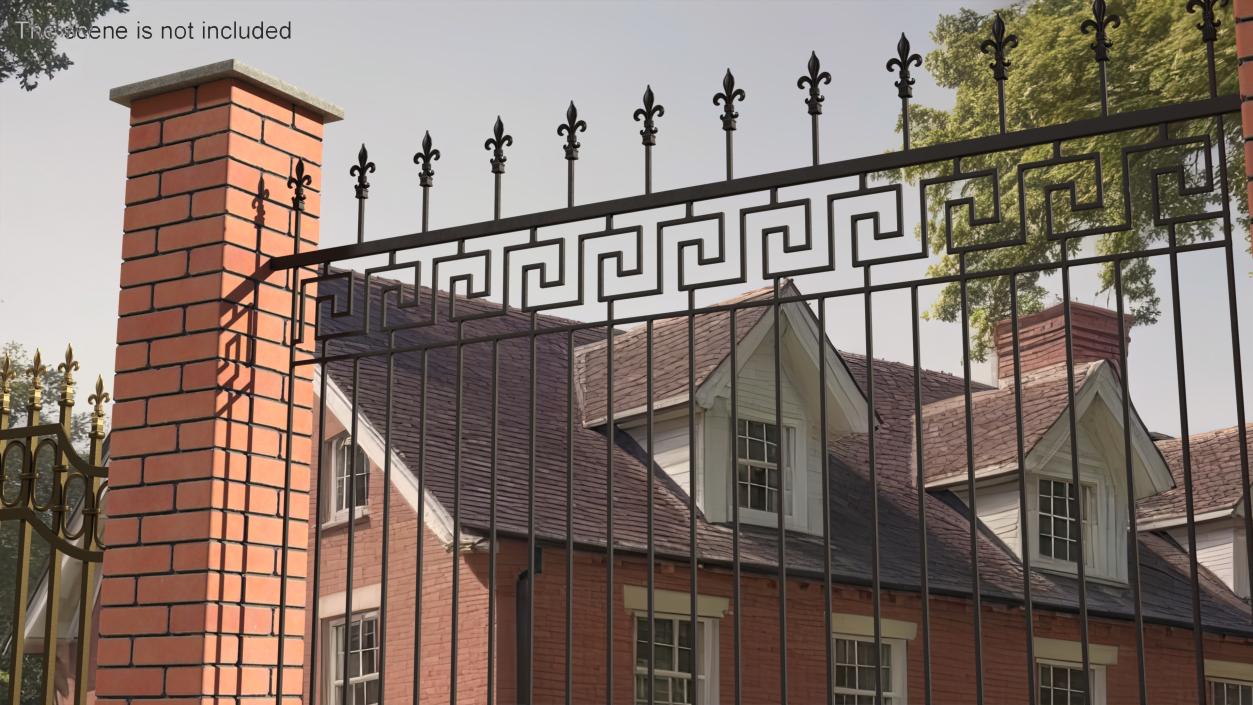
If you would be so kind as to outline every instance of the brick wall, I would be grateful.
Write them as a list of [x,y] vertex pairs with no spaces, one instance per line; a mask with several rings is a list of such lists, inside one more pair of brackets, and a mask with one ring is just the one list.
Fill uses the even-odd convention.
[[[270,257],[294,251],[294,223],[286,182],[296,160],[303,157],[319,185],[323,114],[227,71],[201,71],[198,80],[175,75],[133,91],[116,89],[114,99],[130,107],[114,412],[102,601],[97,694],[102,702],[201,702],[201,696],[218,696],[218,703],[276,694],[283,548],[288,549],[285,693],[300,693],[304,587],[312,369],[304,367],[289,379],[292,299],[287,274],[270,272],[265,265]],[[314,190],[302,228],[304,250],[316,246],[319,200]],[[286,418],[294,397],[294,429],[289,448]],[[290,459],[291,502],[283,506]],[[284,516],[290,521],[288,544],[284,546]]]

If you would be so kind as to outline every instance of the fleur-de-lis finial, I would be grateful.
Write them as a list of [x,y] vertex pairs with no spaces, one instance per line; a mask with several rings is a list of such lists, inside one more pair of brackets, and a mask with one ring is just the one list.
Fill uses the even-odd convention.
[[898,96],[903,99],[912,98],[912,87],[915,83],[915,79],[911,75],[911,66],[922,67],[922,57],[916,53],[911,53],[911,44],[903,32],[897,44],[897,57],[890,59],[886,65],[887,71],[898,71],[898,79],[894,84],[898,89]]
[[293,208],[298,211],[304,211],[306,196],[304,190],[312,184],[312,176],[306,173],[305,163],[302,157],[297,161],[293,176],[288,177],[287,187],[294,190],[292,198]]
[[80,366],[78,361],[74,360],[72,345],[67,345],[65,356],[65,361],[59,364],[57,369],[62,373],[62,378],[60,394],[60,401],[63,403],[73,404],[75,383],[74,378],[74,372],[79,370]]
[[1018,38],[1013,34],[1006,34],[1006,25],[1000,14],[996,12],[992,26],[992,36],[981,43],[980,48],[981,52],[987,54],[990,50],[993,54],[993,62],[988,65],[992,69],[995,80],[1004,82],[1008,77],[1008,73],[1011,63],[1006,57],[1009,50],[1018,47]]
[[363,142],[358,153],[358,163],[350,168],[350,175],[357,177],[357,183],[354,188],[357,199],[367,199],[370,185],[367,179],[367,175],[374,172],[376,168],[374,163],[369,161],[367,149]]
[[430,188],[433,184],[433,177],[434,173],[432,162],[440,159],[440,150],[433,148],[433,143],[429,131],[426,131],[421,143],[421,151],[414,154],[413,162],[421,167],[419,173],[419,183],[422,188]]
[[654,118],[664,116],[664,106],[655,102],[655,97],[651,85],[647,85],[643,97],[643,107],[636,109],[633,116],[636,122],[643,120],[643,127],[640,132],[644,146],[654,146],[656,142],[656,135],[658,130],[655,125]]
[[[6,352],[0,364],[0,414],[6,414],[10,407],[10,398],[12,381],[15,375],[10,354]],[[4,418],[0,418],[1,424]]]
[[28,370],[31,379],[29,397],[29,405],[33,408],[37,409],[41,406],[42,400],[42,392],[43,376],[47,370],[46,366],[42,362],[40,349],[36,349],[31,365]]
[[1191,13],[1200,9],[1202,13],[1201,21],[1196,26],[1202,33],[1203,41],[1208,42],[1214,42],[1217,38],[1217,28],[1222,23],[1216,18],[1215,8],[1220,5],[1226,6],[1228,0],[1189,0],[1186,9]]
[[498,116],[493,127],[493,136],[485,141],[484,148],[492,152],[490,163],[494,174],[505,174],[505,163],[507,159],[504,153],[504,147],[513,145],[513,137],[505,133],[502,118]]
[[733,103],[737,98],[742,102],[747,98],[744,90],[735,87],[735,78],[728,67],[723,79],[723,91],[714,95],[713,100],[714,105],[723,104],[723,113],[721,117],[723,125],[722,129],[729,132],[736,130],[736,120],[740,114],[733,109]]
[[566,110],[566,122],[557,128],[558,136],[566,135],[566,143],[563,147],[565,154],[565,159],[573,161],[578,159],[578,151],[581,146],[575,134],[580,131],[586,131],[586,122],[578,118],[578,111],[572,100]]
[[1080,26],[1082,34],[1095,33],[1094,41],[1091,46],[1095,53],[1095,61],[1100,62],[1106,62],[1110,59],[1108,50],[1113,46],[1107,35],[1108,30],[1119,27],[1122,19],[1117,15],[1108,13],[1106,0],[1093,0],[1092,5],[1093,17],[1083,21]]
[[822,103],[825,99],[820,90],[820,84],[831,84],[831,75],[825,71],[821,71],[820,63],[815,51],[811,51],[811,55],[807,64],[807,74],[800,77],[797,82],[797,87],[804,90],[808,84],[809,95],[805,100],[810,115],[818,115],[822,113]]
[[95,387],[95,391],[88,399],[88,403],[94,407],[91,413],[91,426],[90,435],[95,438],[103,438],[104,434],[105,414],[104,405],[109,402],[111,398],[109,393],[105,391],[104,384],[102,376],[98,376]]

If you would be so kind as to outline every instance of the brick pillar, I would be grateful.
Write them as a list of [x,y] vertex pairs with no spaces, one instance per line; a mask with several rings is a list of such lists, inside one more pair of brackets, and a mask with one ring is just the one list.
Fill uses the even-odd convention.
[[[343,116],[341,110],[249,67],[228,61],[114,89],[109,97],[130,109],[113,424],[101,605],[96,692],[101,702],[232,702],[277,700],[282,555],[287,551],[287,576],[283,692],[299,697],[302,675],[312,387],[312,368],[302,367],[290,385],[291,298],[288,272],[270,273],[268,259],[294,251],[295,239],[287,180],[298,157],[307,161],[315,190],[321,186],[322,126]],[[317,247],[319,194],[311,190],[302,222],[302,251]],[[295,395],[289,511],[284,510],[283,489],[287,481],[287,418],[289,395]],[[285,513],[289,524],[286,547],[282,528]]]

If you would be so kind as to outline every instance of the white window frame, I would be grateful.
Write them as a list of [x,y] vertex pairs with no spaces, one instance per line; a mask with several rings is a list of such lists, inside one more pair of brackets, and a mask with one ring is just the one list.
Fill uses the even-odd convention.
[[[345,448],[352,443],[351,436],[345,432],[327,441],[324,449],[329,460],[325,465],[327,475],[324,487],[330,488],[322,502],[323,526],[328,527],[346,523],[349,519],[348,500],[346,496],[341,497],[338,487],[338,481]],[[368,456],[360,444],[356,444],[357,464],[365,478],[365,497],[357,497],[358,503],[352,513],[354,519],[369,515],[369,504],[370,464]],[[350,479],[353,473],[348,469],[347,475]],[[344,508],[340,510],[341,498]],[[349,489],[345,483],[345,490]]]
[[[1123,553],[1118,550],[1117,542],[1125,540],[1125,534],[1117,529],[1120,519],[1114,508],[1112,484],[1098,466],[1081,458],[1080,465],[1080,487],[1091,487],[1092,495],[1091,505],[1083,508],[1083,538],[1085,558],[1085,570],[1087,577],[1125,584],[1125,567],[1119,569],[1118,558]],[[1071,575],[1077,574],[1077,562],[1061,560],[1041,554],[1039,542],[1040,501],[1039,480],[1072,483],[1071,460],[1059,455],[1044,468],[1031,474],[1027,531],[1021,539],[1029,546],[1033,569],[1037,569]]]
[[[890,664],[881,664],[880,668],[886,665],[891,669],[891,684],[884,684],[883,694],[885,703],[890,702],[894,705],[905,705],[908,701],[907,687],[908,681],[907,639],[881,637],[880,644],[890,649]],[[869,644],[873,647],[875,641],[873,636],[838,632],[831,634],[832,644],[832,673],[833,695],[875,696],[874,690],[855,690],[835,685],[836,679],[835,671],[838,657],[837,640],[844,640]]]
[[[326,621],[325,638],[326,651],[323,671],[325,680],[323,701],[330,705],[346,705],[337,696],[336,685],[341,681],[344,656],[338,649],[336,638],[336,629],[344,629],[348,620],[341,616]],[[372,675],[350,678],[348,684],[350,688],[356,684],[379,680],[379,669],[378,652],[383,636],[379,630],[380,621],[378,611],[371,610],[353,613],[351,621],[362,623],[372,620],[375,624],[375,669]],[[382,682],[379,682],[379,700],[383,702]],[[348,635],[345,629],[344,636],[345,649],[348,643]],[[363,705],[354,698],[353,705]]]
[[[719,702],[718,691],[719,676],[718,671],[719,635],[718,620],[697,615],[697,630],[693,632],[698,646],[695,677],[699,683],[697,705],[709,705]],[[639,674],[647,677],[647,665],[642,666],[636,663],[636,652],[639,641],[639,621],[648,619],[647,611],[634,610],[632,621],[632,662],[636,664],[632,673],[633,702],[647,701],[647,696],[636,692]],[[691,615],[653,611],[654,626],[658,621],[667,620],[674,621],[676,626],[675,637],[677,643],[677,622],[690,622]],[[688,678],[689,674],[679,671],[671,671],[654,668],[654,677],[663,676]]]
[[[785,525],[789,528],[807,528],[807,514],[808,462],[805,445],[804,423],[801,419],[783,417],[782,454],[784,462],[780,473],[782,501],[785,512]],[[777,419],[741,413],[736,416],[737,425],[731,441],[731,452],[735,462],[731,486],[732,490],[728,505],[728,513],[738,504],[739,470],[741,460],[739,456],[739,422],[748,422],[777,426]],[[778,513],[740,506],[738,510],[741,522],[773,527],[778,527]]]
[[[1090,663],[1089,690],[1089,705],[1106,705],[1106,666],[1102,664]],[[1082,671],[1083,667],[1082,662],[1077,662],[1043,658],[1037,658],[1035,666],[1036,672],[1036,692],[1032,694],[1035,705],[1040,705],[1040,678],[1041,666]]]
[[1206,682],[1208,702],[1212,705],[1240,705],[1239,701],[1233,704],[1226,701],[1227,700],[1219,701],[1215,696],[1215,687],[1232,685],[1241,688],[1247,688],[1253,691],[1253,682],[1231,678],[1223,677],[1207,677]]

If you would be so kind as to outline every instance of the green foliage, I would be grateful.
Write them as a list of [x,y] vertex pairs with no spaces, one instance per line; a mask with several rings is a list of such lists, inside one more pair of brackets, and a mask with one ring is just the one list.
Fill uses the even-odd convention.
[[[41,75],[51,78],[56,73],[74,64],[65,53],[57,50],[57,35],[44,35],[42,28],[70,26],[88,28],[101,17],[112,11],[124,13],[129,10],[127,0],[0,0],[0,83],[16,77],[23,89],[29,91],[35,88]],[[41,28],[40,36],[29,30],[29,25]],[[30,24],[24,29],[22,22]]]
[[[1100,154],[1103,194],[1099,194],[1093,159],[1026,171],[1026,206],[1019,210],[1018,165],[1053,157],[1050,145],[963,159],[962,170],[998,169],[1002,222],[971,229],[963,210],[953,213],[953,242],[965,244],[1011,241],[1025,225],[1026,244],[967,253],[966,268],[973,272],[1056,263],[1060,258],[1060,244],[1048,238],[1047,185],[1074,182],[1076,209],[1066,191],[1051,195],[1055,231],[1112,230],[1071,240],[1067,255],[1075,255],[1086,240],[1101,254],[1139,251],[1168,242],[1168,229],[1152,222],[1152,169],[1184,166],[1185,182],[1190,188],[1206,184],[1205,151],[1196,143],[1132,153],[1128,166],[1132,219],[1125,223],[1121,191],[1123,148],[1157,139],[1156,130],[1141,130],[1064,143],[1063,155]],[[1071,0],[1035,0],[1013,4],[999,12],[1020,44],[1007,55],[1012,63],[1005,89],[1009,132],[1100,116],[1099,67],[1091,47],[1094,36],[1080,32],[1081,21],[1090,16],[1085,3]],[[1187,12],[1183,0],[1123,0],[1110,3],[1110,12],[1121,16],[1122,25],[1109,31],[1113,45],[1108,67],[1111,114],[1209,98],[1206,49],[1196,25],[1201,16]],[[993,134],[999,130],[997,86],[980,43],[990,36],[993,16],[966,9],[941,17],[931,35],[938,47],[925,58],[925,67],[941,86],[956,91],[955,107],[945,111],[920,105],[911,107],[911,135],[914,146],[945,143]],[[948,194],[941,188],[928,189],[929,247],[942,258],[929,269],[932,276],[950,276],[959,273],[959,257],[945,253],[945,199],[973,198],[978,218],[993,214],[992,177],[955,183]],[[1007,277],[970,280],[967,291],[974,356],[983,360],[991,349],[994,324],[1010,315]],[[1146,258],[1123,264],[1123,288],[1130,310],[1140,323],[1152,323],[1160,315],[1160,299],[1153,286],[1154,267]],[[1216,211],[1220,206],[1217,184],[1208,194],[1187,195],[1170,176],[1160,179],[1163,214],[1177,215]],[[1216,48],[1219,95],[1238,91],[1230,15],[1224,15]],[[1050,269],[1017,275],[1020,313],[1028,314],[1044,308],[1049,293],[1042,281]],[[1229,183],[1242,185],[1242,141],[1238,118],[1225,118]],[[946,286],[927,315],[947,322],[961,316],[960,285]],[[1213,119],[1171,126],[1171,138],[1219,139]],[[1216,237],[1221,221],[1208,220],[1178,227],[1177,244]],[[909,180],[952,174],[952,164],[936,164],[908,171]],[[1114,270],[1110,264],[1100,272],[1103,291],[1114,287]],[[1234,194],[1247,223],[1247,203]]]

